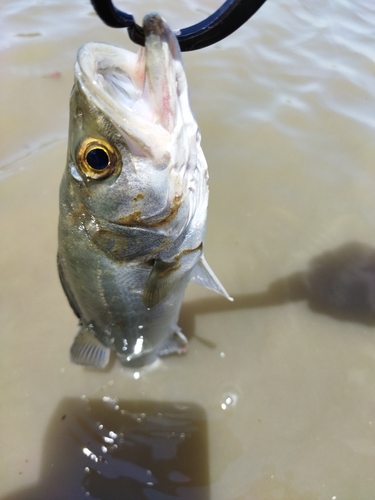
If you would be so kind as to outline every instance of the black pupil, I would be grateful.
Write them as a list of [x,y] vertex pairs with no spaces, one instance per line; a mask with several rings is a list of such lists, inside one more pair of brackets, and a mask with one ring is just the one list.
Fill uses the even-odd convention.
[[96,148],[91,150],[90,150],[86,157],[87,162],[93,170],[103,170],[108,166],[109,160],[108,154],[102,149],[100,148]]

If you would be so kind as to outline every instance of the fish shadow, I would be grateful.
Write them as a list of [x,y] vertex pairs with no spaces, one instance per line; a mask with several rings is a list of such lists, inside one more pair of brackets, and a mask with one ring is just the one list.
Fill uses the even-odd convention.
[[[165,500],[172,498],[184,500],[210,500],[208,456],[207,418],[204,409],[196,404],[185,402],[176,403],[156,401],[113,400],[106,402],[101,399],[66,398],[61,401],[51,419],[46,431],[40,479],[36,485],[7,495],[1,500],[85,500],[89,498],[104,500]],[[33,464],[32,456],[20,466],[19,475]]]
[[[180,316],[180,326],[189,338],[195,335],[195,317],[201,314],[263,308],[277,306],[293,302],[306,301],[311,311],[328,316],[344,322],[355,322],[370,326],[375,326],[375,248],[359,242],[350,242],[338,248],[325,252],[311,260],[306,271],[300,271],[276,280],[269,285],[267,290],[257,293],[233,296],[235,302],[229,302],[220,297],[215,297],[188,302],[183,304]],[[215,347],[211,343],[199,338],[204,343],[209,347]]]

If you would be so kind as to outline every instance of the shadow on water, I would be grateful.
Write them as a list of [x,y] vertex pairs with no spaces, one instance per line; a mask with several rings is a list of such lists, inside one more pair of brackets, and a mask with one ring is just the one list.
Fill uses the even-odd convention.
[[196,315],[218,312],[234,311],[243,309],[262,308],[282,305],[290,302],[307,301],[309,306],[314,312],[327,315],[342,321],[357,322],[371,326],[375,326],[375,249],[362,243],[350,242],[334,250],[325,252],[311,261],[306,272],[297,272],[291,275],[279,279],[271,283],[266,291],[258,293],[236,296],[233,303],[228,302],[219,297],[215,297],[187,303],[183,305],[180,318],[180,327],[190,336],[194,335],[195,326],[194,319]]
[[85,500],[93,498],[103,500],[209,500],[209,483],[206,416],[204,410],[197,404],[144,401],[129,401],[104,398],[99,400],[65,399],[60,403],[50,422],[46,435],[41,477],[37,485],[2,498],[4,500]]

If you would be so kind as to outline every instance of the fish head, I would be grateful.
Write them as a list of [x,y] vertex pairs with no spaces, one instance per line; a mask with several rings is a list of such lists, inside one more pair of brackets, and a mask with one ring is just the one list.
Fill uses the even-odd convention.
[[200,144],[200,132],[189,105],[187,84],[177,38],[159,14],[149,14],[144,18],[145,46],[136,54],[116,46],[93,42],[86,44],[79,50],[75,70],[75,81],[71,97],[70,122],[67,166],[61,190],[61,199],[75,211],[80,207],[99,223],[104,220],[122,226],[163,227],[166,232],[179,234],[191,222],[198,209],[205,220],[208,193],[207,182],[207,166]]

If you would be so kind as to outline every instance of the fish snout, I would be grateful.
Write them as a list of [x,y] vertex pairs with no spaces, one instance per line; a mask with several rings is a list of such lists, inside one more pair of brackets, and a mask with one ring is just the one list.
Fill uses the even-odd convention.
[[152,12],[144,16],[143,23],[143,28],[146,39],[150,35],[155,35],[163,38],[167,38],[170,32],[170,28],[164,20],[157,12]]

